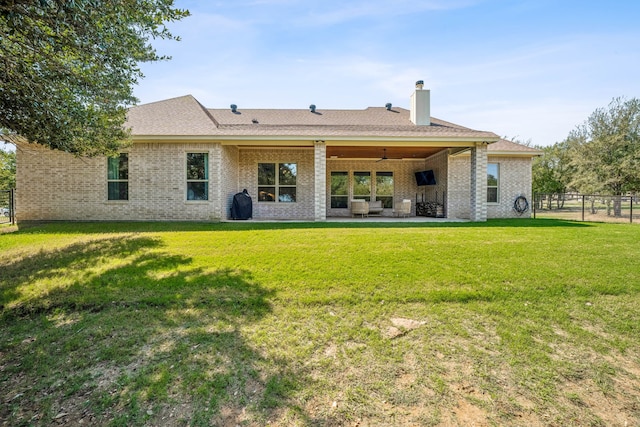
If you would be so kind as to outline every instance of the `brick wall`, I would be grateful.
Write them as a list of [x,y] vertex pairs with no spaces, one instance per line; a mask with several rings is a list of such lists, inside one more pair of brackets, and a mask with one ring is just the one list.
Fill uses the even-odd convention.
[[[129,201],[107,201],[107,161],[105,157],[81,158],[35,145],[18,147],[17,154],[18,170],[16,196],[18,221],[55,220],[187,220],[214,221],[229,218],[233,195],[246,188],[254,200],[254,219],[295,219],[314,220],[316,215],[314,177],[314,149],[297,148],[240,150],[234,146],[226,146],[216,143],[189,144],[151,143],[137,143],[123,151],[129,153]],[[297,162],[297,203],[277,203],[257,202],[257,166],[259,162]],[[186,201],[186,156],[187,152],[206,152],[209,157],[209,201]]]
[[239,169],[238,165],[239,157],[239,151],[237,147],[223,145],[220,147],[221,153],[220,184],[220,195],[221,219],[226,219],[230,218],[230,211],[234,195],[244,189],[239,186]]
[[[191,144],[151,143],[136,143],[126,151],[129,155],[129,201],[107,201],[107,161],[105,157],[81,158],[35,145],[18,146],[16,151],[17,161],[16,212],[18,221],[51,220],[183,220],[214,221],[228,218],[234,194],[246,188],[254,201],[254,219],[290,219],[315,220],[322,211],[316,207],[321,192],[315,186],[314,172],[318,148],[245,149],[213,143]],[[429,201],[442,201],[442,195],[446,194],[445,215],[450,218],[470,218],[470,156],[449,156],[445,150],[426,160],[389,160],[381,162],[371,161],[326,159],[325,203],[327,216],[350,216],[349,209],[330,209],[330,175],[332,171],[347,171],[351,181],[354,171],[394,172],[394,202],[406,198],[411,200],[414,214],[416,197]],[[511,206],[520,193],[531,199],[531,160],[527,158],[498,157],[489,155],[488,161],[500,164],[499,203],[486,206],[488,218],[517,217]],[[259,162],[296,162],[298,167],[296,203],[257,202],[257,166]],[[186,201],[186,156],[187,152],[204,152],[209,154],[209,201]],[[433,168],[436,178],[437,186],[416,187],[414,172]],[[392,216],[392,209],[386,209],[382,215]]]
[[487,166],[488,160],[487,147],[487,143],[477,143],[475,148],[471,149],[471,161],[470,212],[470,217],[471,221],[487,221],[487,188],[486,184],[487,180]]
[[530,217],[530,211],[521,216],[513,210],[513,205],[516,198],[522,194],[531,202],[532,174],[532,162],[531,158],[521,158],[489,156],[489,163],[499,163],[499,204],[487,204],[487,214],[489,218]]
[[17,173],[16,178],[16,216],[18,221],[39,220],[90,219],[94,212],[96,203],[106,199],[107,195],[106,178],[106,160],[102,163],[97,159],[76,158],[67,154],[35,145],[17,145],[16,150]]
[[[218,181],[218,171],[214,170],[215,160],[221,156],[220,144],[200,144],[137,143],[123,151],[129,152],[129,201],[107,201],[107,161],[106,157],[80,158],[61,152],[34,145],[21,146],[17,148],[17,165],[16,212],[19,221],[50,220],[189,220],[209,221],[220,219],[220,205],[215,188]],[[187,152],[203,152],[209,154],[209,201],[186,201],[186,156]]]
[[[247,189],[253,201],[253,219],[283,219],[314,220],[315,214],[314,201],[315,197],[314,184],[314,148],[308,148],[248,149],[239,149],[239,188]],[[296,198],[296,203],[258,202],[258,163],[297,163]]]
[[317,221],[322,221],[326,219],[326,200],[327,196],[326,185],[327,176],[326,171],[326,145],[324,141],[315,141],[314,144],[314,219]]
[[447,205],[446,209],[448,218],[457,218],[470,219],[470,189],[471,185],[470,174],[470,156],[449,156],[448,172]]
[[[502,218],[521,217],[512,208],[516,197],[523,193],[530,201],[531,189],[531,158],[501,157],[488,155],[488,163],[499,163],[499,203],[487,204],[487,218]],[[448,217],[469,219],[471,214],[470,209],[470,190],[471,186],[470,177],[470,156],[462,155],[458,156],[451,156],[449,160],[449,172],[448,201],[447,205]]]

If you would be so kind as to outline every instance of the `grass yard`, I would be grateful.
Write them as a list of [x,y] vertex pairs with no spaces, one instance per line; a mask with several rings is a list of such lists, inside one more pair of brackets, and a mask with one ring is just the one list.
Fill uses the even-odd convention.
[[162,223],[46,224],[0,234],[0,425],[215,426],[372,426],[387,425],[410,426],[640,426],[640,226],[524,219],[476,224],[359,223],[205,224]]

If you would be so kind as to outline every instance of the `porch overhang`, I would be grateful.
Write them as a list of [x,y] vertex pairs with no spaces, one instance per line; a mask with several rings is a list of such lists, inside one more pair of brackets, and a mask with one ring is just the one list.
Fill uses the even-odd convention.
[[445,149],[453,153],[467,152],[478,143],[493,143],[499,138],[487,137],[480,139],[476,137],[397,137],[363,136],[355,137],[317,136],[313,137],[285,135],[275,136],[242,136],[232,135],[220,136],[182,135],[178,136],[158,135],[134,135],[132,141],[140,143],[216,143],[235,146],[241,149],[264,148],[296,147],[301,148],[305,147],[312,148],[317,141],[321,141],[325,144],[327,158],[338,159],[374,159],[382,157],[384,151],[389,159],[422,159],[427,158]]

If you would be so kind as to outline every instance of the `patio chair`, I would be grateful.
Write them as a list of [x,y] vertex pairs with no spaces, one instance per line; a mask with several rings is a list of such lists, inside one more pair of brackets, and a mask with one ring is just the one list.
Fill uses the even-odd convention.
[[369,204],[366,200],[358,199],[352,199],[351,202],[351,209],[352,217],[355,217],[356,215],[360,215],[363,217],[369,213]]
[[394,208],[393,213],[399,217],[408,217],[411,213],[411,200],[409,199],[403,199],[402,201],[396,202]]
[[379,215],[383,212],[384,208],[381,200],[377,201],[373,201],[369,202],[369,209],[368,214],[371,215]]

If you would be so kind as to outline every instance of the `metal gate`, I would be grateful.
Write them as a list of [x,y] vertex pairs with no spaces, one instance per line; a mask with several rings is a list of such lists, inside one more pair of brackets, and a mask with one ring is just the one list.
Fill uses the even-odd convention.
[[0,224],[15,224],[15,189],[9,190],[0,190]]

